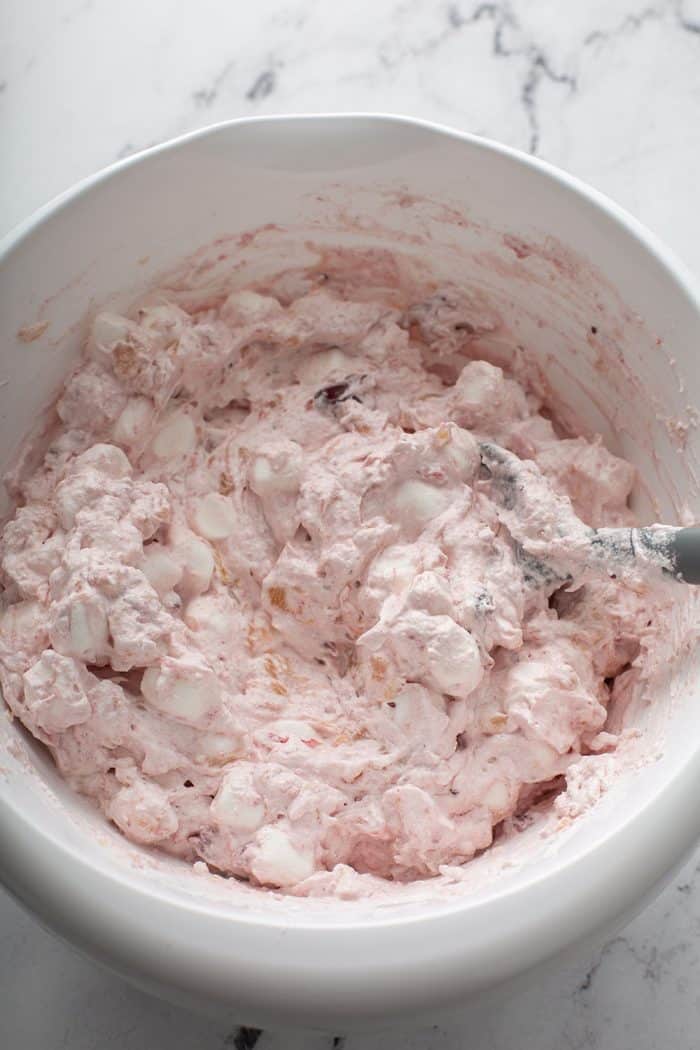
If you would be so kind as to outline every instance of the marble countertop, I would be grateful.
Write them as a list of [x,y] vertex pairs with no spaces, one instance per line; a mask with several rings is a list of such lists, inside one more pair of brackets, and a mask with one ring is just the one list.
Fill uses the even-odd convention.
[[[501,3],[424,0],[256,0],[248,5],[236,0],[119,0],[23,0],[0,9],[0,234],[85,174],[161,140],[229,117],[278,112],[380,110],[425,117],[495,138],[559,164],[615,198],[659,234],[700,275],[700,220],[697,207],[700,161],[700,0],[577,0],[513,0]],[[700,1030],[700,858],[698,854],[652,906],[594,959],[583,958],[477,1021],[417,1030],[412,1034],[347,1037],[344,1050],[584,1050],[696,1049]],[[0,1045],[11,1050],[139,1050],[164,1046],[171,1050],[317,1050],[341,1046],[342,1037],[229,1030],[129,989],[54,939],[0,892]]]

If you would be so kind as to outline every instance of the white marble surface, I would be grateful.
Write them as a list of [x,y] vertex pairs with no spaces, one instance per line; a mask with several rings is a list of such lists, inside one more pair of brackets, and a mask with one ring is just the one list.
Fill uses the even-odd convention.
[[[259,113],[342,110],[385,110],[421,116],[491,136],[558,163],[611,195],[653,228],[700,274],[700,118],[700,0],[513,0],[509,3],[421,0],[257,0],[245,4],[240,0],[6,0],[0,7],[0,234],[79,178],[116,159],[179,133],[229,117]],[[348,1037],[345,1050],[476,1050],[695,1049],[700,1041],[700,855],[664,894],[596,959],[580,961],[476,1022],[420,1030],[411,1036]],[[139,994],[84,960],[44,932],[6,897],[0,895],[0,1046],[13,1050],[103,1050],[248,1048],[254,1033],[230,1031]],[[259,1050],[330,1050],[334,1038],[265,1032],[258,1040]]]

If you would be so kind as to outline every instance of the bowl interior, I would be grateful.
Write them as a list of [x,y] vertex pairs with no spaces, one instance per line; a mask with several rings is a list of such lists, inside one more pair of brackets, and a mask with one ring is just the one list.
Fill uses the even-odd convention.
[[[562,423],[586,435],[600,434],[609,448],[636,463],[639,473],[637,508],[641,519],[675,522],[700,515],[697,480],[700,373],[692,365],[692,348],[700,330],[698,305],[645,236],[565,181],[500,149],[409,123],[356,118],[246,121],[198,135],[122,165],[29,226],[3,258],[0,319],[3,329],[0,398],[0,468],[9,467],[22,440],[51,401],[83,341],[91,313],[105,304],[122,305],[175,271],[204,290],[222,280],[236,285],[315,257],[329,245],[392,252],[413,281],[463,283],[499,321],[498,331],[483,340],[483,354],[507,367],[524,355]],[[186,866],[128,845],[86,802],[68,791],[46,756],[17,725],[0,719],[0,749],[5,801],[46,838],[140,888],[216,911],[275,922],[294,914],[307,923],[377,922],[400,915],[476,906],[569,865],[636,818],[698,752],[700,712],[696,654],[690,652],[673,669],[659,669],[650,687],[655,701],[628,713],[645,734],[650,762],[639,770],[621,768],[611,788],[591,811],[554,837],[542,838],[536,829],[474,861],[457,892],[436,897],[428,882],[383,900],[351,902],[295,901],[196,875]],[[677,615],[668,625],[669,654],[680,644],[691,611],[680,594]]]

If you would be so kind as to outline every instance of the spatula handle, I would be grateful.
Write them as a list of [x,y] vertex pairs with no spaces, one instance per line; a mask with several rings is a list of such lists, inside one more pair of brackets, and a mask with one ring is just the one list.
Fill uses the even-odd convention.
[[681,577],[684,582],[691,584],[700,584],[700,526],[693,526],[677,529],[671,541],[671,552],[677,574]]

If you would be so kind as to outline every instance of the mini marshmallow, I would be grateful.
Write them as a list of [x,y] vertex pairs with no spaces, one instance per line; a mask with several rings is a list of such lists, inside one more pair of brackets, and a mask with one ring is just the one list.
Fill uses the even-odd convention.
[[237,758],[240,745],[240,739],[232,735],[221,733],[206,733],[197,735],[197,744],[198,750],[195,756],[196,761],[216,766],[225,764]]
[[172,531],[173,555],[182,568],[182,576],[180,584],[180,589],[185,596],[193,596],[204,593],[210,585],[215,566],[213,554],[207,542],[197,537],[189,530],[177,528]]
[[298,471],[293,464],[276,471],[269,460],[260,456],[255,460],[251,474],[250,488],[259,496],[273,495],[277,493],[288,494],[298,491],[300,477]]
[[208,594],[195,597],[188,602],[183,617],[184,621],[190,629],[199,633],[201,637],[220,645],[230,644],[235,634],[229,610],[226,605],[226,597],[219,595]]
[[92,340],[97,348],[106,351],[110,350],[113,345],[126,340],[133,324],[126,318],[117,314],[104,311],[95,316],[92,326]]
[[159,595],[163,595],[174,589],[182,578],[183,570],[169,553],[155,544],[145,549],[143,571],[150,583]]
[[532,772],[532,780],[535,781],[545,775],[545,770],[551,769],[558,756],[556,749],[541,739],[529,737],[523,748],[523,759],[527,758],[529,768]]
[[450,616],[454,613],[454,605],[450,587],[446,576],[434,571],[428,570],[416,574],[405,597],[405,604],[407,609],[418,609],[435,616],[443,614]]
[[295,719],[281,719],[269,723],[263,728],[257,731],[254,735],[256,742],[268,747],[280,743],[297,745],[302,742],[316,737],[316,733],[312,726],[307,722]]
[[174,809],[170,803],[166,791],[156,784],[140,780],[131,785],[123,787],[113,796],[107,807],[107,814],[130,839],[145,845],[151,845],[162,841],[174,835],[178,828],[178,820]]
[[417,566],[415,551],[410,545],[396,544],[387,548],[374,559],[368,575],[368,586],[375,588],[381,587],[393,593],[399,593],[409,587],[416,576]]
[[263,799],[253,786],[252,769],[248,764],[238,763],[224,775],[216,796],[210,805],[210,810],[218,824],[236,833],[252,833],[262,825],[265,817],[265,807]]
[[86,695],[83,683],[84,671],[74,659],[59,654],[51,650],[46,650],[39,659],[23,676],[26,706],[37,724],[48,733],[61,733],[73,726],[86,722],[91,716],[91,707]]
[[400,614],[376,625],[361,638],[360,642],[372,652],[386,652],[405,678],[418,679],[439,692],[464,698],[474,690],[481,680],[484,672],[477,643],[469,632],[445,614],[434,615],[421,609],[406,608]]
[[249,480],[250,488],[261,498],[283,495],[292,495],[298,493],[303,466],[303,454],[296,442],[286,441],[274,445],[262,450],[260,455],[254,460]]
[[233,533],[236,523],[236,518],[234,506],[229,498],[218,493],[212,492],[196,500],[194,504],[191,517],[193,527],[199,535],[211,541],[219,541],[225,539]]
[[129,448],[141,441],[148,430],[153,420],[156,408],[150,398],[137,396],[130,399],[114,424],[113,435],[114,441]]
[[115,445],[102,443],[94,445],[86,451],[77,456],[70,469],[70,474],[78,474],[90,469],[97,471],[113,479],[118,479],[130,477],[132,472],[130,461],[121,448]]
[[72,655],[89,663],[100,662],[106,657],[110,650],[108,620],[104,606],[99,598],[78,598],[71,607],[69,617],[69,630]]
[[276,826],[268,826],[261,829],[256,836],[255,844],[249,851],[251,858],[251,872],[261,884],[276,887],[292,886],[313,874],[315,865],[312,852],[303,852],[294,846],[288,834]]
[[184,412],[178,411],[171,414],[155,436],[151,444],[151,450],[156,457],[163,460],[185,457],[195,450],[197,439],[196,427],[191,416]]
[[444,716],[446,704],[442,697],[431,697],[423,686],[413,683],[408,683],[394,697],[393,719],[408,733],[415,730],[417,725],[426,720],[426,712],[429,717],[433,712]]
[[411,479],[400,484],[394,496],[394,507],[399,518],[407,519],[413,526],[421,526],[445,511],[450,504],[452,497],[450,491],[440,488],[417,479]]
[[197,724],[209,719],[220,707],[221,699],[219,682],[213,672],[205,666],[181,662],[174,659],[165,659],[161,665],[147,668],[144,673],[141,685],[142,694],[148,703],[170,717],[191,724]]
[[455,385],[457,390],[466,395],[469,405],[479,405],[490,402],[496,402],[498,393],[504,382],[504,378],[502,369],[485,361],[471,361],[466,364],[458,377]]
[[183,315],[179,308],[169,303],[150,305],[142,311],[140,319],[140,327],[147,332],[157,332],[176,333],[181,327]]
[[258,456],[254,462],[250,477],[250,487],[256,494],[261,495],[274,490],[274,473],[269,460],[262,456]]
[[453,423],[445,423],[436,432],[437,444],[442,450],[443,457],[457,474],[465,481],[471,481],[479,470],[480,458],[478,443],[471,433]]
[[305,359],[298,369],[297,374],[302,382],[311,386],[315,389],[327,384],[333,378],[341,379],[354,370],[351,359],[338,348],[331,348],[313,354]]
[[45,633],[44,608],[40,602],[33,600],[23,600],[7,607],[0,615],[0,637],[4,638],[13,649],[24,649],[28,647],[28,643],[36,639]]
[[426,676],[427,681],[443,693],[465,696],[474,690],[483,677],[483,669],[478,646],[472,635],[448,616],[441,615],[430,617],[437,629],[432,632],[428,644],[428,668]]
[[66,477],[55,489],[55,503],[57,515],[63,528],[67,530],[74,528],[77,515],[85,507],[101,495],[101,491],[95,485],[91,484],[83,477]]
[[465,410],[472,425],[487,418],[505,418],[516,419],[525,417],[528,413],[527,397],[522,387],[516,382],[505,377],[502,369],[486,361],[475,360],[465,365],[457,380],[453,389],[454,401],[459,415],[463,415]]
[[513,802],[507,783],[496,779],[480,796],[480,800],[481,804],[491,810],[497,818],[510,812]]
[[248,325],[259,323],[273,315],[281,313],[280,305],[274,298],[263,296],[246,288],[230,293],[223,305],[221,312],[229,324]]

